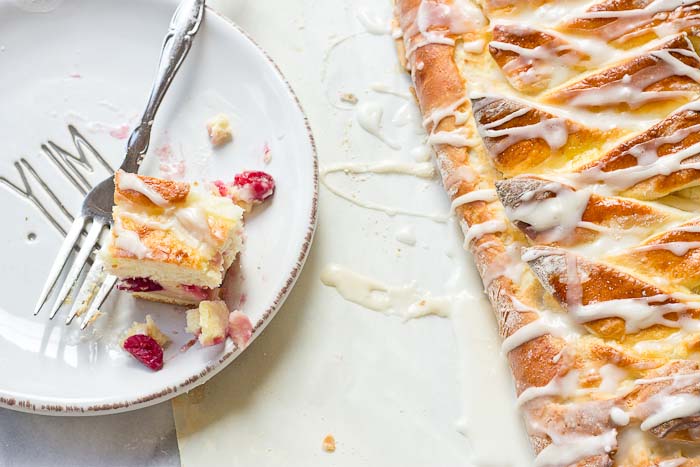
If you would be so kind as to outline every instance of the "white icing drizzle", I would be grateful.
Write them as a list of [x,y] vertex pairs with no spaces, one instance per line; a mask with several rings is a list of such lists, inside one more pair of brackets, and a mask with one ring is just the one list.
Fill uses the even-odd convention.
[[700,163],[692,163],[682,164],[685,160],[700,153],[700,143],[696,143],[675,153],[656,158],[651,161],[640,162],[638,165],[607,172],[596,166],[577,174],[568,174],[564,176],[573,183],[579,185],[584,185],[590,183],[604,182],[604,185],[596,187],[597,191],[612,194],[616,192],[625,190],[643,181],[658,175],[668,175],[683,169],[700,169]]
[[544,386],[537,387],[533,386],[529,387],[521,393],[517,400],[518,406],[522,406],[528,402],[541,397],[555,397],[567,398],[576,394],[579,388],[578,384],[579,380],[579,371],[573,370],[562,376],[557,376],[551,379],[549,383]]
[[677,241],[673,242],[645,245],[633,248],[634,251],[642,251],[665,250],[669,251],[676,256],[684,256],[692,249],[700,248],[700,241]]
[[[488,265],[482,275],[482,280],[485,287],[488,287],[491,282],[497,278],[504,277],[510,280],[514,283],[520,283],[524,271],[528,269],[527,264],[520,260],[520,251],[521,245],[516,242],[506,245],[505,251],[494,258]],[[482,249],[487,247],[489,242],[485,242],[480,245]],[[515,297],[511,297],[511,301],[515,301]]]
[[503,220],[495,219],[469,226],[468,230],[465,236],[464,247],[468,248],[472,240],[479,238],[487,234],[502,232],[507,231],[507,226]]
[[478,144],[474,140],[469,138],[460,127],[451,131],[442,131],[431,133],[428,139],[428,143],[436,145],[441,144],[457,147],[473,147]]
[[629,424],[630,420],[630,415],[626,412],[618,407],[613,407],[610,413],[611,421],[619,426],[625,426]]
[[579,331],[579,327],[573,322],[568,314],[564,313],[551,312],[546,310],[540,311],[533,309],[527,310],[536,313],[539,318],[521,327],[505,339],[503,341],[501,349],[503,353],[507,353],[528,342],[535,339],[548,334],[556,337],[563,338],[568,341],[571,341],[583,334]]
[[498,155],[513,145],[525,140],[536,139],[543,139],[552,150],[556,150],[561,148],[566,144],[569,134],[569,130],[566,119],[557,117],[551,118],[543,118],[538,122],[533,124],[502,129],[497,128],[510,121],[526,114],[532,110],[531,108],[521,108],[493,122],[478,126],[478,131],[483,138],[503,138],[496,142],[490,152]]
[[647,340],[638,342],[632,347],[635,351],[640,353],[651,352],[662,352],[666,349],[671,348],[677,348],[689,334],[682,329],[665,338],[654,340]]
[[498,196],[495,189],[481,189],[479,190],[475,190],[462,195],[454,199],[451,204],[450,212],[454,213],[458,207],[477,201],[492,202],[497,200]]
[[188,207],[175,210],[174,213],[176,221],[183,226],[185,231],[196,237],[199,241],[208,244],[212,244],[216,243],[216,239],[213,238],[209,225],[207,214],[203,209],[196,207]]
[[391,95],[405,99],[411,101],[412,97],[410,93],[400,91],[393,89],[388,85],[384,83],[378,82],[370,84],[370,89],[378,93]]
[[679,467],[685,464],[688,460],[687,458],[680,458],[676,459],[672,459],[659,462],[657,467]]
[[668,421],[693,415],[700,411],[700,396],[692,393],[679,393],[683,390],[700,382],[700,372],[696,372],[645,379],[640,379],[634,382],[638,385],[653,384],[660,382],[671,382],[637,407],[635,411],[640,414],[645,412],[649,413],[642,422],[640,428],[646,431]]
[[114,236],[114,245],[118,248],[132,254],[138,258],[143,259],[149,256],[150,250],[147,246],[143,244],[137,232],[131,230],[125,229],[120,218],[118,216],[114,222],[112,227]]
[[423,123],[424,127],[428,128],[431,124],[434,129],[443,119],[451,116],[455,118],[455,124],[458,125],[465,123],[468,117],[468,112],[458,112],[457,109],[466,103],[470,99],[466,95],[445,106],[434,109],[424,118]]
[[420,178],[434,178],[435,170],[433,164],[429,162],[415,162],[411,163],[394,161],[381,161],[372,163],[343,163],[330,165],[320,170],[320,179],[323,185],[333,194],[363,208],[381,212],[391,216],[399,214],[414,217],[424,218],[443,223],[447,221],[449,215],[423,213],[415,211],[394,208],[377,203],[360,200],[330,184],[327,179],[328,174],[339,172],[358,174],[370,173],[377,174],[399,174],[412,176]]
[[[549,242],[555,242],[563,240],[571,236],[577,227],[581,227],[583,214],[588,204],[590,197],[590,192],[584,189],[578,190],[573,190],[557,182],[550,182],[522,195],[520,204],[516,207],[506,206],[506,215],[513,222],[518,221],[526,223],[539,233],[544,233],[542,241]],[[534,200],[536,195],[547,192],[553,192],[555,196],[539,200]]]
[[658,394],[651,397],[649,402],[654,400],[659,406],[658,410],[644,420],[640,426],[642,430],[646,431],[660,424],[674,419],[686,417],[695,414],[700,411],[700,396],[692,394],[683,393],[670,395],[662,394]]
[[391,148],[396,150],[401,149],[401,146],[397,143],[387,138],[382,132],[382,127],[381,122],[383,114],[383,109],[377,102],[362,102],[356,106],[356,115],[359,125],[366,131],[377,138]]
[[617,443],[617,431],[614,429],[595,436],[577,435],[568,437],[563,436],[542,450],[535,459],[534,467],[567,467],[574,464],[578,461],[587,457],[608,453],[614,449]]
[[411,149],[410,153],[414,160],[418,162],[426,162],[431,160],[432,151],[431,147],[427,144],[422,144]]
[[612,364],[606,364],[599,369],[599,373],[602,379],[597,391],[610,394],[614,394],[616,393],[621,382],[627,378],[627,371]]
[[407,225],[398,230],[395,235],[395,239],[400,242],[407,245],[412,246],[416,246],[416,239],[415,230],[412,225]]
[[118,181],[119,180],[118,188],[121,190],[133,190],[145,196],[152,202],[158,206],[164,207],[170,204],[159,193],[149,186],[136,174],[119,171]]
[[569,44],[565,42],[560,38],[556,38],[551,41],[533,48],[527,48],[509,42],[493,41],[489,43],[489,47],[505,51],[516,53],[517,57],[512,58],[502,67],[504,74],[509,75],[517,72],[517,79],[524,84],[534,85],[549,77],[552,81],[550,85],[555,85],[563,82],[574,73],[571,66],[583,61],[583,55]]
[[401,127],[406,125],[414,121],[415,111],[415,104],[409,101],[405,102],[397,109],[392,117],[391,122],[396,126]]
[[478,54],[482,52],[484,48],[486,42],[482,39],[477,39],[472,41],[465,41],[460,43],[459,46],[462,51],[466,53]]
[[333,164],[326,167],[320,172],[327,174],[341,171],[346,173],[361,174],[365,173],[384,174],[401,174],[413,176],[420,178],[429,179],[435,177],[435,170],[432,162],[421,162],[411,163],[388,160],[384,161],[365,163],[343,163]]
[[[433,0],[421,0],[416,12],[408,15],[409,25],[401,24],[404,31],[404,37],[407,41],[406,58],[409,59],[416,50],[428,44],[437,44],[454,45],[455,41],[449,35],[462,34],[478,30],[486,24],[486,20],[478,7],[468,0],[455,0],[451,3],[444,3]],[[416,34],[420,34],[420,38],[411,40]]]
[[583,305],[569,306],[569,312],[578,323],[585,323],[599,319],[616,317],[625,320],[626,333],[633,333],[657,324],[669,327],[678,327],[680,323],[663,317],[670,313],[681,313],[688,310],[689,305],[684,303],[662,303],[670,299],[668,295],[660,294],[655,296],[624,299],[616,299]]
[[627,74],[618,80],[595,87],[573,91],[569,92],[569,104],[575,106],[605,106],[624,103],[634,109],[649,102],[679,97],[691,98],[697,94],[693,92],[681,90],[644,91],[649,86],[672,76],[686,76],[700,83],[700,71],[687,65],[671,54],[673,53],[691,57],[700,61],[700,57],[692,50],[682,49],[664,49],[650,52],[646,55],[657,58],[657,63],[643,68],[631,75]]
[[433,315],[448,317],[453,303],[460,303],[471,297],[464,290],[452,295],[434,297],[431,293],[416,287],[414,282],[400,286],[389,286],[369,277],[357,273],[343,266],[336,264],[329,264],[322,270],[320,278],[324,285],[335,288],[343,298],[371,310],[399,316],[407,320]]
[[[666,20],[669,16],[661,17],[657,14],[664,12],[670,12],[680,7],[696,4],[698,0],[654,0],[643,8],[614,11],[587,11],[578,15],[579,18],[588,19],[597,19],[601,18],[614,20],[603,25],[595,29],[596,33],[600,35],[607,40],[615,39],[626,36],[633,37],[644,32],[644,27],[654,21],[659,19]],[[660,29],[659,32],[664,32],[667,34],[657,34],[662,37],[678,30],[683,27],[683,22],[681,18],[680,21],[674,19],[671,24],[662,28],[656,27]],[[680,23],[675,27],[674,23]]]
[[362,6],[357,9],[356,16],[367,32],[377,35],[386,35],[391,33],[391,22],[389,19],[369,10],[368,8]]

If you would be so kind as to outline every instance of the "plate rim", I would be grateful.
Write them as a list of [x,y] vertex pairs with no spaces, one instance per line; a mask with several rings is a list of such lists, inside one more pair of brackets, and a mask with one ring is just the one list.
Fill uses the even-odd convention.
[[241,349],[234,347],[221,355],[214,363],[176,383],[153,393],[135,398],[131,397],[119,402],[99,404],[90,403],[82,404],[78,403],[66,404],[49,398],[35,399],[4,395],[0,390],[0,407],[21,412],[57,416],[98,416],[132,411],[167,401],[206,382],[225,368],[247,349],[254,340],[258,337],[280,309],[299,277],[309,253],[313,241],[318,219],[319,175],[318,152],[308,117],[296,93],[280,68],[264,48],[259,45],[242,27],[210,6],[205,5],[205,15],[214,15],[239,33],[257,49],[272,67],[293,100],[302,117],[311,150],[313,174],[313,192],[307,230],[294,266],[273,301],[253,327],[252,336],[247,346]]

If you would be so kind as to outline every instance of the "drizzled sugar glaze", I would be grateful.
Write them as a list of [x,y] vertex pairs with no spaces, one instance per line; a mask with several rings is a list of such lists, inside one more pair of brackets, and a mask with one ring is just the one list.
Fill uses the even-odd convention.
[[[502,351],[509,356],[517,382],[520,404],[537,451],[536,466],[641,465],[629,443],[648,444],[647,465],[681,465],[696,454],[692,449],[664,447],[670,439],[700,443],[700,381],[695,375],[700,329],[700,242],[696,193],[686,191],[700,184],[700,114],[700,59],[693,43],[700,20],[700,2],[695,0],[571,1],[535,3],[517,0],[484,0],[484,20],[464,19],[450,0],[445,0],[437,17],[434,2],[420,1],[417,8],[401,17],[405,49],[420,99],[441,90],[439,84],[416,81],[416,62],[424,63],[420,50],[430,45],[454,46],[454,60],[465,84],[464,91],[422,110],[452,202],[452,211],[461,216],[466,245],[477,259],[486,290],[496,309],[504,337]],[[515,185],[495,185],[500,178],[532,177],[543,181],[519,188],[515,203]],[[666,202],[692,196],[684,212],[668,208]],[[435,130],[448,119],[455,128]],[[625,434],[636,431],[649,434],[637,439]],[[465,46],[484,39],[486,48]],[[494,118],[493,108],[511,108]]]

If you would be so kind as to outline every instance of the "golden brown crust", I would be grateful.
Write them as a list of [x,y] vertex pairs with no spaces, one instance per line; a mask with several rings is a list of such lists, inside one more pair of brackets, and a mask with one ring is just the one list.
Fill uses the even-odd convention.
[[[440,44],[429,44],[415,50],[408,62],[408,67],[412,72],[416,95],[423,115],[428,116],[436,110],[463,101],[459,109],[465,110],[469,108],[464,81],[454,61],[454,46]],[[560,353],[563,347],[559,339],[547,335],[531,341],[509,353],[508,358],[519,394],[529,387],[545,385],[559,372],[565,361],[553,358]],[[468,164],[468,149],[439,144],[436,148],[437,162],[445,187],[452,199],[477,189],[480,179],[456,175],[461,170],[468,173],[477,171]],[[485,284],[487,293],[495,309],[501,334],[505,338],[535,318],[525,313],[517,312],[511,298],[518,296],[518,286],[506,277],[500,276]],[[484,235],[471,243],[470,247],[482,278],[490,276],[489,269],[497,267],[501,258],[506,254],[506,245],[501,239],[501,233]],[[497,219],[504,219],[503,215],[493,211],[486,202],[478,201],[457,209],[458,213],[469,226]],[[400,19],[410,17],[421,0],[397,0],[397,14]],[[455,117],[449,116],[440,120],[437,125],[428,121],[427,131],[450,131],[456,128]],[[403,38],[410,45],[418,38]],[[415,63],[423,63],[422,69],[416,69]]]
[[[189,183],[163,179],[140,175],[136,175],[142,182],[161,196],[166,202],[174,204],[186,200],[190,190]],[[115,203],[118,204],[123,201],[127,201],[134,204],[148,207],[157,206],[148,197],[141,193],[132,189],[120,189],[120,181],[123,173],[119,170],[115,175]]]
[[585,69],[579,64],[590,59],[589,55],[577,49],[563,39],[547,32],[526,26],[518,25],[510,24],[497,24],[493,27],[492,34],[493,39],[489,44],[488,50],[494,60],[513,87],[521,92],[530,93],[540,92],[549,86],[552,76],[551,64],[555,63],[581,70]]
[[[652,402],[667,386],[657,385],[620,395],[595,392],[605,379],[602,367],[610,365],[624,373],[624,381],[653,377],[663,371],[677,376],[682,368],[668,364],[670,357],[634,345],[651,342],[663,348],[665,340],[676,333],[678,318],[699,314],[676,291],[649,279],[667,261],[679,287],[687,287],[688,274],[682,269],[696,264],[694,248],[673,262],[665,250],[644,250],[650,270],[634,267],[630,255],[643,253],[632,250],[592,259],[575,256],[574,271],[581,292],[575,308],[570,306],[572,272],[566,261],[573,253],[556,253],[556,248],[534,246],[547,254],[530,256],[529,269],[521,269],[520,248],[529,244],[543,244],[574,248],[597,241],[607,229],[629,231],[635,236],[648,236],[649,232],[669,231],[647,241],[648,245],[677,243],[681,239],[697,238],[695,233],[674,231],[670,226],[683,223],[688,217],[633,199],[620,198],[619,193],[644,199],[655,199],[694,183],[698,175],[691,169],[670,170],[658,178],[650,176],[631,187],[612,186],[610,194],[591,192],[583,206],[580,220],[571,229],[571,236],[549,242],[522,223],[510,222],[506,211],[518,207],[508,203],[506,194],[525,193],[516,178],[495,184],[504,177],[528,174],[526,183],[547,184],[546,175],[554,172],[563,191],[589,190],[591,182],[605,185],[604,168],[594,165],[621,148],[608,149],[630,130],[621,128],[597,129],[555,111],[499,95],[468,95],[470,75],[462,72],[456,60],[471,61],[455,45],[427,42],[411,24],[420,0],[396,0],[396,14],[403,31],[412,31],[400,48],[402,62],[412,75],[416,95],[428,132],[457,132],[478,141],[470,148],[436,144],[437,163],[446,190],[454,202],[457,197],[478,190],[497,189],[501,203],[477,199],[458,206],[456,210],[497,318],[500,334],[506,339],[541,318],[540,313],[566,313],[570,309],[616,300],[641,304],[640,311],[660,307],[663,325],[641,322],[639,331],[618,316],[581,320],[588,332],[573,340],[546,332],[510,349],[507,354],[519,396],[526,396],[577,373],[579,388],[591,389],[592,395],[579,398],[556,393],[532,398],[523,406],[533,447],[537,453],[565,449],[569,439],[597,443],[600,436],[607,442],[567,467],[626,465],[627,459],[616,459],[618,427],[611,414],[613,407],[624,411],[637,426],[659,410]],[[540,97],[540,102],[579,107],[582,112],[620,112],[662,116],[700,90],[692,75],[700,63],[691,43],[683,33],[654,48],[633,55],[622,62],[572,81]],[[554,41],[554,35],[536,31],[519,39],[507,37],[508,30],[470,30],[460,36],[439,25],[443,37],[466,42],[494,38],[530,49]],[[697,416],[681,416],[649,427],[648,432],[659,439],[696,442]],[[585,91],[599,92],[611,83],[630,83],[653,95],[649,102],[627,103],[613,99],[573,100]],[[480,3],[487,12],[511,12],[537,6],[525,0],[486,0]],[[689,351],[700,345],[700,339],[686,339],[671,354],[686,366]],[[650,452],[635,466],[673,459],[673,454]],[[514,60],[514,55],[491,49],[497,70]],[[638,76],[663,69],[666,76],[648,84]],[[565,137],[554,140],[537,126],[566,132]],[[666,124],[669,134],[692,125]],[[483,68],[493,66],[481,56],[472,61]],[[541,201],[562,194],[544,190]],[[473,111],[474,120],[456,117]],[[452,5],[452,0],[435,0],[439,4]],[[624,37],[628,44],[643,39]],[[519,135],[506,145],[507,135]],[[689,393],[700,393],[700,388],[690,387]],[[590,176],[590,168],[595,167],[597,178]],[[640,165],[636,157],[631,167]]]
[[[648,204],[633,199],[603,196],[591,192],[588,196],[585,208],[581,215],[581,222],[592,227],[577,226],[564,237],[555,241],[548,240],[547,235],[551,230],[539,231],[531,225],[523,221],[511,218],[511,222],[523,232],[533,243],[547,245],[575,245],[594,241],[600,237],[603,229],[598,230],[595,226],[624,230],[643,229],[651,232],[659,229],[673,219],[668,212],[662,211]],[[499,198],[506,209],[515,210],[526,204],[536,204],[545,200],[567,196],[580,191],[571,186],[543,178],[529,175],[524,175],[496,182],[496,187]]]
[[[585,165],[576,170],[583,173],[590,171],[597,170],[608,173],[626,169],[638,165],[638,159],[635,155],[635,150],[643,149],[647,146],[655,149],[655,153],[661,158],[671,156],[689,148],[700,142],[700,132],[697,128],[700,124],[700,107],[692,106],[678,110],[640,134],[622,143],[604,155],[598,160]],[[700,170],[692,169],[683,169],[682,165],[700,162],[700,156],[690,154],[688,158],[684,159],[678,170],[666,175],[660,174],[635,184],[624,191],[624,195],[633,196],[643,199],[654,199],[684,188],[697,185],[700,181]]]
[[[603,38],[625,47],[642,44],[655,38],[660,37],[657,28],[664,25],[672,26],[672,30],[680,32],[695,32],[700,24],[695,6],[692,4],[671,10],[667,9],[653,13],[634,15],[604,16],[580,16],[566,22],[560,26],[560,30],[583,34],[588,34]],[[586,10],[589,12],[622,12],[632,10],[642,10],[650,5],[653,0],[608,0],[595,4]]]
[[[646,103],[663,101],[686,102],[690,100],[690,96],[678,95],[675,91],[697,92],[700,88],[700,84],[688,76],[677,72],[675,65],[668,62],[675,60],[695,69],[700,68],[700,62],[687,35],[683,33],[676,36],[648,52],[628,59],[617,65],[612,66],[552,92],[546,97],[545,101],[556,104],[567,104],[580,107],[628,109],[649,112],[650,106]],[[623,81],[628,79],[631,86],[638,86],[641,91],[650,95],[648,100],[630,100],[628,95],[617,93],[609,93],[609,98],[598,100],[598,96],[615,85],[628,85]],[[656,75],[661,79],[650,79],[648,77]],[[660,55],[659,51],[664,51],[669,55]],[[683,52],[692,52],[692,56]],[[666,73],[660,73],[663,69]]]
[[[472,109],[478,130],[484,145],[493,160],[494,166],[507,177],[523,173],[536,173],[545,169],[564,165],[577,155],[591,148],[598,149],[610,138],[618,136],[623,132],[616,130],[603,131],[586,127],[567,118],[563,118],[516,100],[488,96],[472,99]],[[516,129],[528,126],[539,129],[522,135],[508,135],[507,129]],[[561,133],[561,137],[553,138],[553,148],[546,139],[556,133]]]

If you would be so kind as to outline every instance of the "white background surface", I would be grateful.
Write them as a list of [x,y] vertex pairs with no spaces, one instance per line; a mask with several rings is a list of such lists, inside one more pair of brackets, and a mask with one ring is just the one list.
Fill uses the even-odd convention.
[[[233,364],[203,388],[174,402],[182,461],[184,466],[454,466],[473,465],[497,467],[530,465],[531,458],[514,407],[510,377],[499,354],[494,319],[468,255],[459,252],[459,234],[449,225],[367,211],[335,197],[322,187],[319,224],[316,240],[302,277],[284,307],[259,339]],[[316,138],[321,166],[340,161],[414,160],[408,151],[421,140],[418,122],[400,128],[389,122],[403,100],[369,91],[370,83],[383,82],[406,93],[408,81],[398,68],[389,36],[368,36],[355,16],[362,5],[388,19],[389,0],[221,0],[211,3],[246,29],[274,58],[294,87],[309,117]],[[2,430],[0,465],[38,465],[50,451],[58,464],[64,453],[67,465],[101,465],[169,465],[176,461],[167,407],[160,406],[130,414],[87,420],[64,419],[60,421],[6,412],[0,419]],[[457,319],[429,318],[406,322],[361,308],[346,301],[318,280],[323,267],[332,261],[395,286],[412,282],[438,296],[466,289],[472,296]],[[446,213],[449,204],[437,182],[391,175],[350,181],[339,175],[332,180],[365,199],[432,213]],[[361,99],[379,102],[385,109],[385,131],[404,148],[395,152],[358,127],[353,111],[333,109],[325,96],[352,91]],[[416,230],[417,245],[413,247],[397,242],[395,232],[408,226]],[[35,433],[40,446],[29,451],[14,433]],[[335,454],[322,452],[321,439],[330,432],[338,440]],[[341,43],[323,60],[332,44],[353,33],[361,33]],[[464,266],[457,285],[445,285]],[[455,426],[464,415],[465,438]],[[329,79],[321,80],[324,65]],[[124,434],[127,425],[136,430]],[[160,456],[160,448],[171,454]]]
[[[259,339],[240,358],[201,390],[174,402],[183,465],[335,466],[527,466],[532,458],[515,411],[510,376],[499,353],[495,322],[470,258],[461,251],[461,237],[451,225],[369,211],[339,199],[322,187],[319,224],[315,243],[300,280],[284,307]],[[306,110],[316,138],[321,168],[335,162],[414,161],[409,151],[423,139],[417,114],[410,125],[398,126],[390,122],[405,100],[370,91],[371,83],[380,82],[407,93],[409,82],[398,67],[390,37],[366,34],[356,14],[362,8],[388,19],[391,2],[361,0],[216,1],[216,5],[245,29],[267,50],[286,74]],[[324,267],[333,261],[393,286],[412,282],[438,296],[466,289],[474,298],[466,302],[457,319],[427,318],[408,322],[368,310],[343,300],[334,290],[321,285],[319,277]],[[404,176],[377,176],[350,178],[333,174],[331,182],[355,193],[359,199],[431,213],[445,213],[449,206],[437,180],[428,181]],[[392,150],[357,126],[354,110],[338,110],[329,103],[341,92],[354,92],[361,102],[378,102],[384,109],[384,132],[402,144],[402,151]],[[408,227],[415,229],[417,243],[413,248],[395,240],[396,231]],[[337,450],[332,455],[321,451],[321,441],[328,432],[337,438]],[[467,438],[458,432],[455,425],[464,415]],[[446,284],[463,267],[457,286]]]

